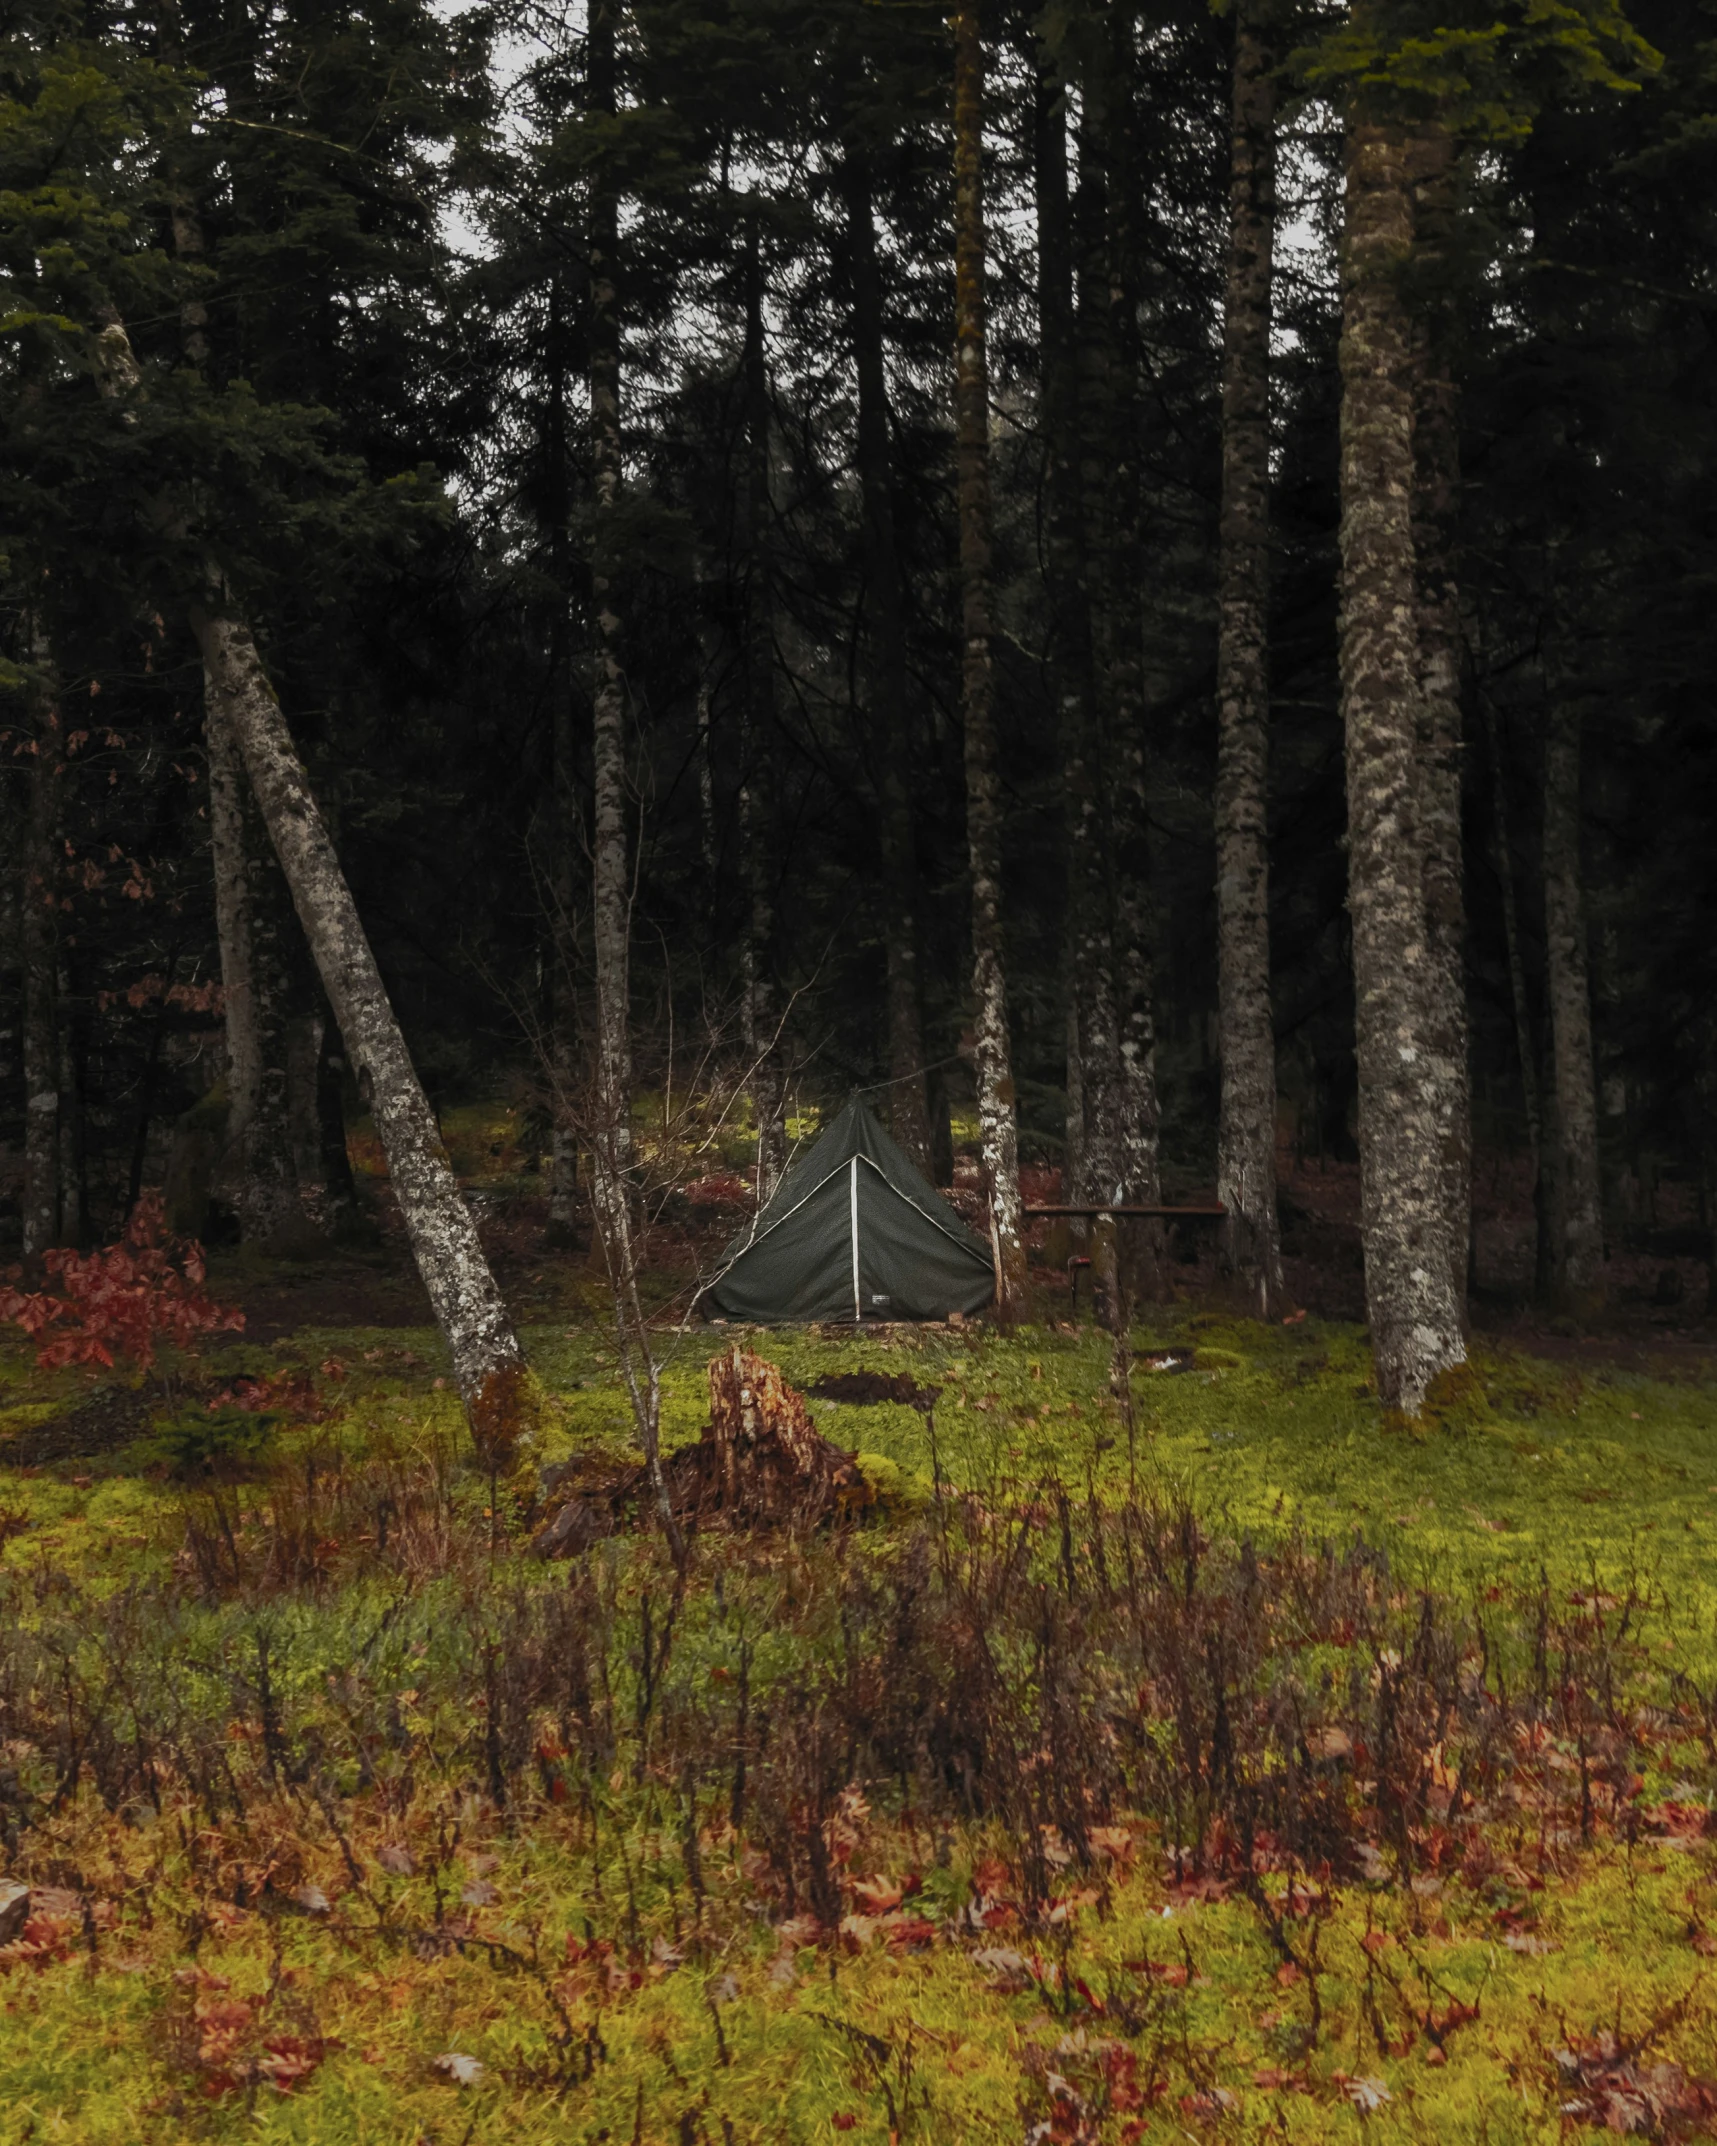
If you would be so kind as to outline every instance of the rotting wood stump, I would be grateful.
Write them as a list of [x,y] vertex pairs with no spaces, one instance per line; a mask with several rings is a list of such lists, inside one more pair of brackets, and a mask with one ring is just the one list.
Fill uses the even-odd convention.
[[[819,1434],[803,1397],[783,1379],[778,1366],[735,1344],[709,1361],[710,1418],[697,1442],[664,1456],[661,1468],[675,1519],[694,1523],[719,1518],[741,1525],[814,1525],[834,1512],[851,1512],[871,1502],[871,1492],[853,1456]],[[539,1556],[576,1555],[596,1540],[646,1522],[656,1509],[647,1468],[636,1464],[616,1473],[611,1458],[585,1469],[575,1461],[553,1479],[562,1503],[533,1539]]]

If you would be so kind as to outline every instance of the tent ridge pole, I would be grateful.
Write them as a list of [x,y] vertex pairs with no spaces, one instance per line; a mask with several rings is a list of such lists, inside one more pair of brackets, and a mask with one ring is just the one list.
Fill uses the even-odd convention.
[[855,1154],[850,1163],[850,1211],[853,1299],[855,1327],[862,1325],[862,1312],[860,1270],[858,1182],[858,1158]]

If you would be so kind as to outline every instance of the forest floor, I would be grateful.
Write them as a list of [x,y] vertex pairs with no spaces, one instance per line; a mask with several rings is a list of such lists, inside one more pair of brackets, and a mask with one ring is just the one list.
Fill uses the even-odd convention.
[[247,1330],[139,1379],[37,1369],[20,1340],[0,1348],[0,1879],[29,1886],[28,1918],[0,1946],[0,2140],[373,2142],[1263,2139],[1544,2140],[1622,2131],[1673,2140],[1717,2130],[1717,1362],[1642,1302],[1606,1334],[1491,1335],[1416,1434],[1384,1420],[1357,1325],[1327,1316],[1268,1331],[1185,1302],[1141,1311],[1131,1341],[1132,1432],[1113,1389],[1111,1343],[1050,1293],[1036,1325],[747,1332],[663,1326],[665,1436],[698,1434],[712,1350],[744,1341],[779,1363],[832,1441],[864,1454],[874,1503],[810,1534],[705,1528],[678,1574],[654,1531],[627,1532],[566,1563],[531,1555],[550,1464],[626,1447],[631,1428],[589,1267],[537,1253],[526,1209],[498,1201],[487,1223],[548,1402],[540,1449],[503,1480],[474,1466],[436,1339],[387,1245],[288,1271],[221,1263],[215,1293],[246,1304]]

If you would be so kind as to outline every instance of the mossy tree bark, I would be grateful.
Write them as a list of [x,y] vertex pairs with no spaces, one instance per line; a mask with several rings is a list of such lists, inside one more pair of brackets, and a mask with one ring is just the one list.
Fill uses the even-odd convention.
[[1270,984],[1268,856],[1270,502],[1270,350],[1275,202],[1275,93],[1258,0],[1238,0],[1234,19],[1229,222],[1222,386],[1222,466],[1217,673],[1218,751],[1215,803],[1221,1076],[1216,1191],[1228,1214],[1222,1226],[1222,1259],[1227,1275],[1259,1319],[1278,1315],[1285,1301],[1276,1200],[1276,1063]]
[[1380,1394],[1387,1405],[1415,1415],[1434,1376],[1465,1359],[1461,1311],[1452,1284],[1443,1187],[1442,1127],[1430,1064],[1430,962],[1424,888],[1424,838],[1418,815],[1419,663],[1412,511],[1414,480],[1412,323],[1401,284],[1414,233],[1408,145],[1400,128],[1356,117],[1348,128],[1342,261],[1341,562],[1340,664],[1347,767],[1349,894],[1355,974],[1363,1233],[1368,1311]]
[[1411,141],[1419,301],[1416,325],[1415,464],[1412,522],[1417,573],[1420,751],[1419,800],[1427,938],[1427,1039],[1433,1100],[1439,1123],[1444,1224],[1456,1302],[1466,1314],[1471,1217],[1471,1124],[1462,817],[1462,684],[1464,648],[1458,590],[1459,414],[1453,363],[1455,304],[1449,282],[1458,175],[1455,142],[1445,127],[1417,129]]
[[956,244],[955,385],[963,647],[962,688],[974,974],[974,1038],[981,1140],[998,1268],[998,1300],[1005,1311],[1022,1303],[1027,1278],[1018,1171],[1018,1139],[1002,940],[1001,809],[994,701],[991,570],[992,550],[985,300],[986,237],[982,175],[984,61],[978,0],[968,0],[955,11],[954,131]]
[[454,1176],[431,1109],[415,1071],[336,853],[247,623],[231,612],[198,608],[191,615],[206,670],[214,679],[362,1090],[368,1094],[399,1209],[480,1446],[504,1446],[516,1432],[525,1359]]

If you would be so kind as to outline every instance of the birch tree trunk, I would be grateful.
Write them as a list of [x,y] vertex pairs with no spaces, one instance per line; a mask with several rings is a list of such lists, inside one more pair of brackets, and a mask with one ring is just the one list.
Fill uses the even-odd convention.
[[60,1242],[60,1072],[58,1058],[58,930],[57,919],[59,796],[64,737],[52,657],[44,634],[37,630],[32,651],[40,675],[32,691],[34,721],[29,772],[20,915],[23,997],[22,1051],[25,1098],[25,1132],[22,1245],[25,1257],[35,1257]]
[[926,1174],[932,1165],[923,1032],[916,838],[910,783],[911,749],[903,576],[897,542],[881,278],[878,266],[870,165],[862,150],[849,144],[842,156],[851,283],[852,328],[858,395],[857,458],[862,500],[863,569],[870,608],[868,686],[879,753],[878,787],[885,910],[890,1125],[896,1140]]
[[1427,1038],[1434,1105],[1439,1123],[1444,1220],[1454,1295],[1465,1319],[1471,1220],[1471,1120],[1462,833],[1462,633],[1457,575],[1459,420],[1451,350],[1454,304],[1448,283],[1456,201],[1456,146],[1445,127],[1421,128],[1412,141],[1417,249],[1425,292],[1418,324],[1414,419],[1416,470],[1411,514],[1416,558],[1420,701],[1419,799],[1427,934]]
[[[631,1055],[629,989],[630,866],[626,811],[625,692],[618,590],[620,564],[617,522],[622,471],[620,404],[620,334],[614,278],[618,249],[618,199],[600,167],[592,180],[589,257],[591,286],[589,371],[593,466],[592,595],[596,629],[593,755],[592,901],[596,992],[596,1121],[593,1130],[594,1192],[609,1238],[629,1242],[628,1184],[631,1159]],[[592,113],[611,117],[616,111],[616,9],[612,0],[591,0],[587,38],[588,99]]]
[[1217,1196],[1228,1212],[1222,1227],[1222,1261],[1227,1274],[1260,1320],[1278,1317],[1286,1299],[1281,1265],[1275,1164],[1276,1066],[1270,987],[1268,856],[1270,499],[1270,344],[1275,195],[1275,93],[1259,20],[1260,0],[1237,0],[1234,35],[1229,226],[1223,357],[1222,462],[1217,673],[1218,753],[1215,800],[1221,1075],[1217,1160]]
[[399,1208],[480,1449],[502,1452],[515,1440],[523,1401],[524,1359],[399,1028],[340,865],[250,630],[239,617],[198,608],[191,613],[205,668],[213,676],[361,1086],[367,1090]]
[[1559,1298],[1581,1311],[1602,1300],[1604,1277],[1596,1097],[1586,916],[1581,880],[1580,805],[1580,718],[1577,703],[1565,694],[1551,696],[1545,746],[1543,853],[1547,980],[1553,1051],[1554,1123],[1559,1143],[1559,1197],[1553,1280]]
[[1347,764],[1349,895],[1355,972],[1363,1233],[1368,1311],[1380,1396],[1389,1407],[1416,1415],[1431,1379],[1465,1357],[1444,1218],[1441,1129],[1433,1083],[1427,1079],[1429,955],[1423,880],[1423,838],[1415,810],[1418,781],[1418,656],[1411,509],[1414,481],[1412,332],[1400,284],[1414,233],[1407,145],[1398,129],[1357,118],[1349,123],[1342,264],[1341,559],[1340,665]]
[[979,1116],[993,1236],[998,1250],[997,1299],[1004,1313],[1023,1303],[1026,1269],[1018,1173],[1016,1098],[1011,1064],[1001,926],[1001,816],[995,728],[991,598],[991,519],[985,307],[985,231],[982,177],[984,66],[978,0],[966,0],[955,11],[954,139],[956,238],[956,428],[963,636],[962,697],[972,911],[975,1016],[974,1027]]
[[760,1206],[772,1196],[786,1161],[784,1094],[780,1052],[780,1009],[774,979],[774,869],[767,779],[775,737],[775,634],[771,578],[770,407],[763,320],[763,274],[759,222],[753,212],[747,234],[745,332],[741,372],[746,414],[744,656],[746,702],[745,783],[740,799],[740,837],[747,910],[742,948],[743,1032],[757,1140],[757,1197]]

